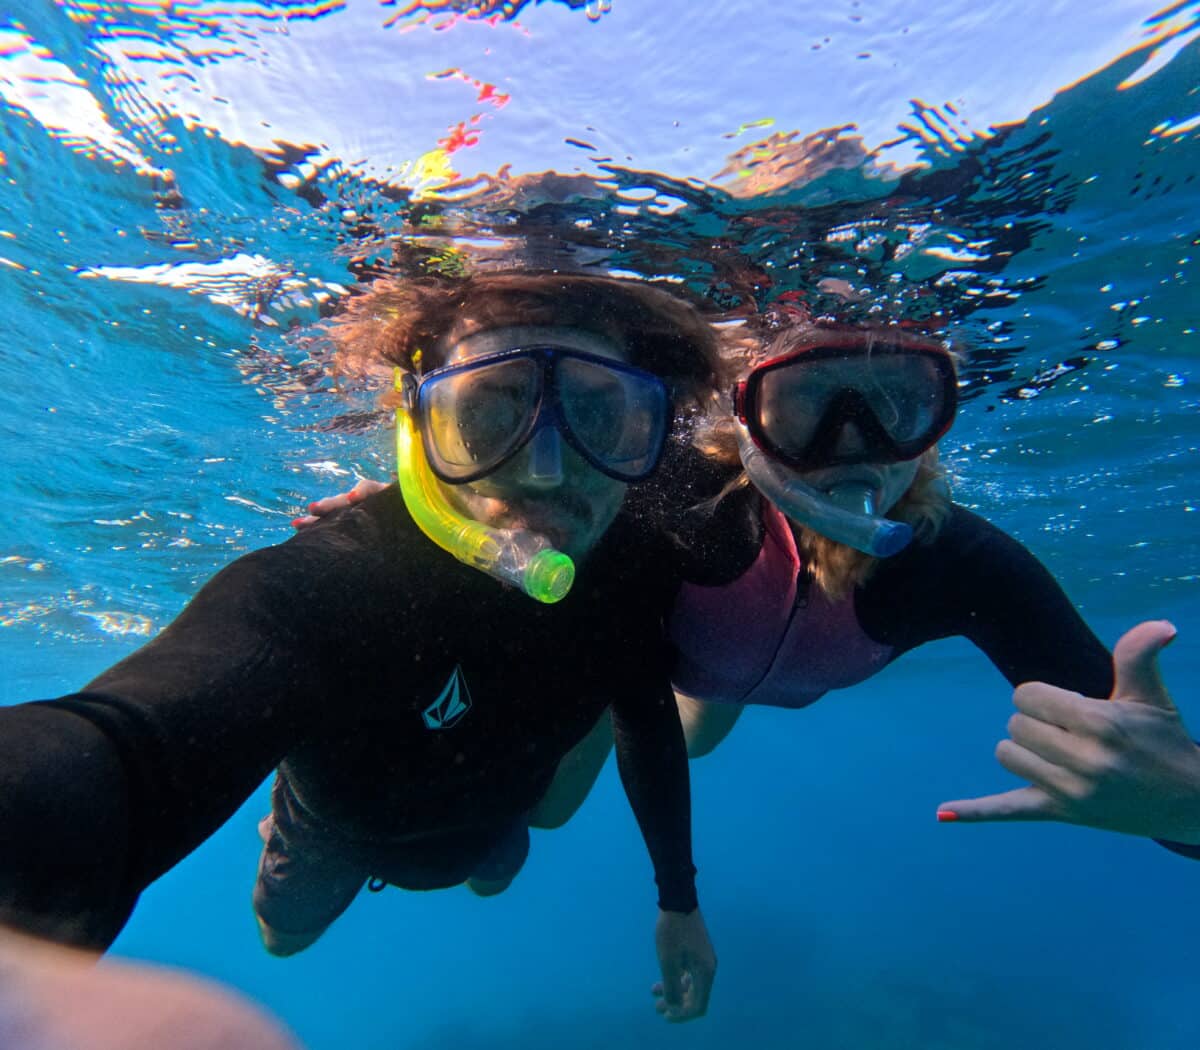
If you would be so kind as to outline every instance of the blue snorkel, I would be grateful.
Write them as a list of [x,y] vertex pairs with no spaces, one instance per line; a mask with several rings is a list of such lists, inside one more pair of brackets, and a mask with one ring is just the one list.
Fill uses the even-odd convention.
[[739,424],[736,429],[740,459],[752,484],[789,518],[836,542],[841,543],[874,557],[889,557],[903,550],[913,539],[912,526],[875,514],[875,492],[868,485],[852,482],[837,485],[828,492],[822,492],[800,480],[797,474],[773,460],[756,445],[744,426]]

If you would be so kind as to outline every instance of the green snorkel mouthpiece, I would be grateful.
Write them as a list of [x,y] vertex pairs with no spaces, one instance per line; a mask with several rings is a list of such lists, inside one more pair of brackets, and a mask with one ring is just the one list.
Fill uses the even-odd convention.
[[568,555],[553,548],[546,539],[530,531],[494,529],[461,515],[450,505],[425,460],[411,413],[401,407],[396,410],[396,436],[398,475],[401,491],[408,511],[420,529],[429,539],[461,561],[518,587],[535,600],[548,604],[560,601],[570,591],[575,573],[573,561]]

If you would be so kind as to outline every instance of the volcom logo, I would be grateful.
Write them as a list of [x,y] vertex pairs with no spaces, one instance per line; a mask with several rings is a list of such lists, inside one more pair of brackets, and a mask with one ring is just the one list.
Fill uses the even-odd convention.
[[451,728],[461,720],[471,708],[472,700],[460,666],[456,666],[450,678],[436,700],[423,711],[422,716],[425,726],[429,729],[434,730]]

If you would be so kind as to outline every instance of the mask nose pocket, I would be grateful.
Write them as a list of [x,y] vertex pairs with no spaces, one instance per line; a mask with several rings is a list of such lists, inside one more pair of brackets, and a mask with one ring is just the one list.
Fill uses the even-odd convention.
[[555,487],[562,483],[562,440],[555,426],[545,424],[535,433],[530,442],[528,476],[530,483],[538,487]]

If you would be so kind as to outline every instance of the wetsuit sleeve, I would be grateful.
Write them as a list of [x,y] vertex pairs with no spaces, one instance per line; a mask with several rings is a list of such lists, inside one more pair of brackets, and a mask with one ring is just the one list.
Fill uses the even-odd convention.
[[310,658],[313,648],[295,629],[300,600],[275,564],[281,560],[265,551],[239,560],[216,576],[157,638],[91,682],[82,692],[57,700],[0,709],[0,843],[0,919],[27,931],[90,947],[105,947],[118,934],[141,890],[203,841],[243,803],[312,721],[317,671]]
[[628,689],[612,705],[614,738],[619,772],[651,858],[659,891],[659,907],[665,910],[687,913],[696,909],[695,869],[692,858],[691,835],[690,786],[685,741],[674,697],[663,674],[658,689],[647,689],[646,683]]
[[936,541],[898,555],[893,566],[885,562],[858,598],[857,608],[863,629],[875,640],[895,646],[897,654],[929,641],[959,634],[978,646],[1012,685],[1039,680],[1090,696],[1109,697],[1113,682],[1111,654],[1095,636],[1052,575],[1022,544],[981,518],[957,506]]

